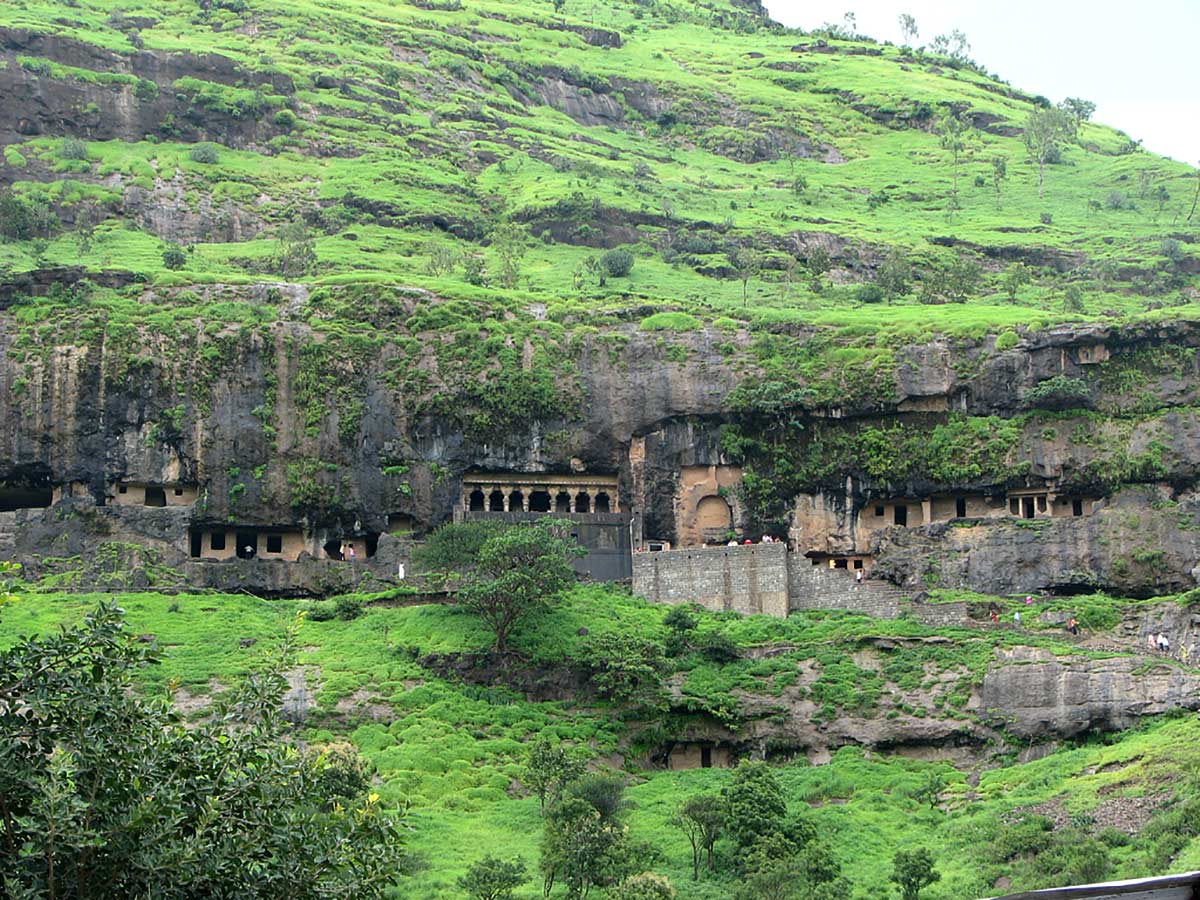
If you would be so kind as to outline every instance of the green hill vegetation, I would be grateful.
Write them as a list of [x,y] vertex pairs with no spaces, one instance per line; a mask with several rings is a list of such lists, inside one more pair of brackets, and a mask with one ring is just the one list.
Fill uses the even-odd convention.
[[[544,303],[552,321],[604,324],[604,311],[663,302],[706,318],[978,332],[1073,318],[1134,315],[1187,302],[1193,277],[1195,170],[1144,152],[1128,135],[1066,113],[1044,143],[1027,147],[1028,126],[1060,114],[1048,101],[996,80],[964,57],[785,30],[737,4],[721,2],[565,3],[440,2],[315,4],[294,0],[112,4],[21,0],[0,9],[0,27],[54,33],[55,41],[25,41],[61,59],[14,52],[9,77],[37,92],[69,91],[89,100],[67,132],[19,137],[7,146],[0,176],[10,184],[0,262],[14,272],[52,263],[128,269],[159,287],[283,278],[325,284],[402,282],[499,313]],[[202,74],[157,81],[133,73],[147,53]],[[162,114],[115,125],[107,120],[117,104],[154,106]],[[612,268],[614,248],[630,257]]]
[[[800,660],[817,660],[826,672],[819,689],[837,711],[869,708],[884,693],[916,684],[929,673],[964,666],[968,680],[986,664],[995,644],[1035,643],[1060,653],[1071,649],[1054,636],[929,629],[906,620],[882,621],[851,614],[805,613],[783,620],[696,612],[700,646],[728,646],[730,655],[715,663],[713,650],[689,650],[669,658],[668,677],[683,686],[667,711],[593,696],[536,702],[500,682],[487,686],[451,673],[441,662],[485,650],[491,637],[475,617],[449,606],[368,607],[356,618],[319,620],[319,603],[260,600],[244,596],[134,594],[120,597],[131,634],[145,636],[161,660],[139,677],[146,692],[167,691],[196,720],[208,717],[213,699],[259,663],[263,652],[286,633],[299,609],[310,613],[294,640],[304,648],[290,677],[303,676],[312,704],[296,735],[315,748],[349,742],[367,758],[383,808],[407,808],[407,849],[417,862],[395,895],[430,900],[463,896],[455,884],[472,863],[490,853],[506,860],[520,855],[536,871],[542,827],[538,798],[530,792],[526,761],[537,738],[560,741],[603,771],[612,766],[628,782],[625,819],[631,838],[655,848],[653,869],[668,876],[682,898],[728,898],[736,887],[734,842],[726,836],[716,843],[717,869],[693,881],[689,840],[673,821],[687,797],[718,792],[734,778],[734,770],[652,771],[626,763],[676,717],[736,710],[738,693],[777,693]],[[1191,717],[1156,720],[1126,734],[1068,743],[1038,761],[980,768],[842,748],[824,765],[812,766],[802,757],[773,768],[790,810],[822,834],[857,899],[884,897],[895,851],[930,848],[942,879],[921,894],[931,900],[985,896],[999,877],[1010,878],[1013,889],[1196,868],[1200,863],[1198,755],[1200,722]],[[589,647],[619,634],[634,634],[666,651],[672,627],[663,623],[667,611],[610,588],[581,587],[526,623],[512,639],[526,666],[544,671],[589,665]],[[3,647],[19,634],[50,633],[61,623],[77,622],[96,604],[96,596],[26,595],[5,610]],[[923,652],[901,647],[888,653],[882,676],[857,667],[855,654],[878,637],[951,637]],[[755,660],[747,650],[785,645],[785,653]],[[516,892],[518,898],[541,896],[535,880]],[[1096,609],[1118,610],[1121,601],[1093,598]]]

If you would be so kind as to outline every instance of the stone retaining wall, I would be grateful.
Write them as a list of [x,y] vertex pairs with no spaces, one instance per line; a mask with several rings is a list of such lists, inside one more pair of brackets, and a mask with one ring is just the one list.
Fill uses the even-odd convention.
[[785,618],[789,610],[788,553],[784,544],[757,544],[724,547],[636,553],[633,562],[633,591],[655,602],[671,604],[695,603],[714,611],[735,611],[746,614],[762,613]]

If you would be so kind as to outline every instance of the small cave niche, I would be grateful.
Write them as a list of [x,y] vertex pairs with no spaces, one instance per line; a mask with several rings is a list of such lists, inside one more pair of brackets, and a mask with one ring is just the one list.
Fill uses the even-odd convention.
[[572,507],[570,494],[566,491],[561,491],[556,495],[555,502],[555,511],[558,513],[571,513]]
[[236,534],[236,542],[235,551],[237,556],[242,559],[254,559],[258,554],[258,537],[257,533],[250,531],[238,531]]
[[535,490],[530,493],[529,500],[529,512],[550,512],[552,505],[552,499],[549,492],[542,490]]
[[488,511],[493,512],[503,512],[505,509],[505,498],[503,492],[498,489],[492,491],[489,497],[488,507]]
[[509,495],[509,511],[514,512],[520,512],[524,511],[525,496],[520,490],[514,490]]
[[485,497],[482,490],[476,488],[469,496],[469,502],[468,506],[469,510],[473,512],[484,511],[485,507]]
[[0,512],[6,512],[26,509],[45,508],[51,506],[53,499],[51,487],[36,487],[20,485],[9,485],[0,483]]
[[588,513],[592,510],[590,507],[591,503],[589,495],[585,492],[579,492],[576,497],[575,511],[578,513]]
[[147,485],[145,491],[143,505],[147,507],[164,507],[167,505],[166,494],[164,488],[160,486]]
[[601,492],[596,495],[595,499],[594,512],[598,514],[606,514],[610,512],[611,505],[609,496],[606,492]]

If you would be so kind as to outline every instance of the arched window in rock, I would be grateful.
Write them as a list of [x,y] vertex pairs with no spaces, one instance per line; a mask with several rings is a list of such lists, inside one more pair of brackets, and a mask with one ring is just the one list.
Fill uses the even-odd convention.
[[483,511],[485,508],[485,497],[482,490],[476,489],[469,495],[469,511]]
[[529,512],[551,512],[552,499],[549,492],[542,490],[535,490],[530,493],[529,500]]
[[610,499],[608,493],[601,492],[596,495],[594,513],[610,513]]
[[589,513],[591,510],[589,495],[585,492],[580,491],[576,496],[575,509],[576,513]]
[[490,496],[488,509],[492,512],[504,512],[504,495],[501,490],[497,489],[492,491]]
[[555,512],[560,513],[571,513],[572,507],[570,494],[564,490],[558,493],[555,499]]
[[524,494],[519,490],[513,490],[509,496],[509,512],[520,512],[524,511]]

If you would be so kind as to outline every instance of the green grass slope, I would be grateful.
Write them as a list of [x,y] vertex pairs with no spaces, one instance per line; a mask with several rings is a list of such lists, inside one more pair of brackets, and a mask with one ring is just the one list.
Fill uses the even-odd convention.
[[[943,879],[922,896],[942,900],[986,895],[1001,876],[1018,888],[1080,881],[1095,870],[1081,868],[1079,847],[1103,847],[1108,864],[1102,873],[1126,877],[1200,866],[1199,805],[1200,723],[1194,716],[1155,722],[1128,734],[1071,745],[1035,762],[964,771],[947,762],[885,756],[845,747],[827,765],[813,766],[801,759],[776,767],[793,810],[809,814],[831,843],[860,900],[881,897],[894,850],[925,845],[934,850]],[[299,667],[313,692],[314,709],[296,736],[309,741],[349,740],[370,760],[386,804],[411,804],[411,848],[427,865],[399,885],[396,896],[424,900],[458,898],[455,880],[474,859],[488,852],[537,860],[540,825],[537,802],[519,784],[526,744],[542,733],[587,747],[600,759],[633,758],[644,724],[603,703],[533,702],[503,686],[479,687],[447,679],[414,661],[428,654],[470,652],[487,645],[487,636],[472,617],[446,607],[370,608],[358,620],[303,623]],[[168,690],[195,715],[204,715],[205,699],[233,682],[306,603],[263,601],[245,596],[131,594],[122,598],[132,633],[155,636],[163,662],[145,673],[146,690]],[[796,649],[781,656],[718,666],[690,656],[677,663],[688,674],[685,689],[699,706],[719,707],[737,690],[771,691],[801,659],[820,659],[830,700],[848,709],[867,702],[879,687],[852,663],[862,640],[871,636],[934,634],[914,623],[825,614],[801,614],[787,621],[704,614],[699,629],[722,632],[740,647],[789,641]],[[662,850],[662,865],[684,900],[714,900],[731,895],[726,875],[691,881],[686,839],[670,822],[680,800],[695,792],[718,790],[729,778],[728,770],[652,771],[628,764],[632,833]],[[522,628],[515,644],[531,664],[552,665],[575,658],[586,639],[576,633],[583,622],[596,634],[619,630],[659,636],[664,610],[610,589],[580,588],[559,607]],[[1,644],[81,618],[93,598],[67,595],[28,595],[6,609]],[[985,666],[993,644],[1019,637],[949,632],[956,644],[924,659],[899,650],[886,671],[900,679],[951,666]],[[934,775],[945,782],[936,807],[920,799],[920,789]],[[1024,640],[1066,649],[1049,635]],[[541,893],[532,883],[516,896],[529,900]]]
[[[52,263],[131,269],[162,285],[279,278],[280,235],[287,223],[305,222],[316,260],[281,270],[288,278],[338,283],[396,281],[499,306],[539,302],[582,310],[663,302],[706,314],[872,327],[889,320],[939,331],[965,322],[985,330],[1072,317],[1133,314],[1192,298],[1196,223],[1187,215],[1197,179],[1190,167],[1143,152],[1123,133],[1088,122],[1049,170],[1043,198],[1020,131],[1040,100],[952,59],[859,40],[820,43],[726,2],[567,2],[561,15],[546,3],[258,0],[108,3],[103,0],[17,0],[0,8],[0,26],[55,36],[31,46],[57,58],[13,51],[8,64],[29,91],[74,90],[91,99],[66,132],[21,138],[6,146],[0,176],[31,209],[44,203],[59,221],[0,247],[0,264],[17,271]],[[983,265],[984,278],[963,297],[970,309],[902,297],[881,317],[849,285],[873,281],[882,260],[894,250],[927,282],[962,258]],[[92,141],[105,126],[88,118],[111,102],[121,108],[173,102],[144,132]],[[131,74],[146,51],[165,59],[224,57],[234,70],[154,80]],[[938,118],[951,110],[977,125],[960,165],[957,202],[952,202],[953,166],[937,132]],[[637,257],[631,274],[601,283],[586,261],[619,244]],[[1018,259],[1031,265],[1033,279],[1010,300],[1001,289],[1004,269]],[[817,292],[805,271],[818,246],[831,252],[834,270]],[[757,251],[745,292],[729,257],[741,247]],[[176,241],[187,248],[182,269],[166,271],[161,253]],[[997,196],[991,178],[993,159],[1005,159],[1008,175]]]

